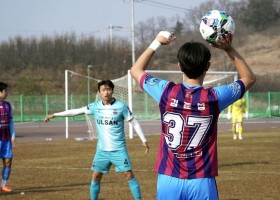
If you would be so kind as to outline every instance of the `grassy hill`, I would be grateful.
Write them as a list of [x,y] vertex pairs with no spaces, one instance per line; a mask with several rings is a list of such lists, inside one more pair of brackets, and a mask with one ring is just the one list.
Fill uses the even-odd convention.
[[[254,35],[234,38],[233,46],[240,52],[257,76],[257,82],[250,91],[275,91],[279,92],[280,90],[276,85],[280,85],[280,55],[279,51],[280,43],[280,36],[269,34],[256,34]],[[86,66],[76,65],[71,65],[66,62],[58,65],[56,68],[52,68],[41,66],[36,66],[11,68],[0,74],[0,81],[9,82],[11,94],[29,94],[31,90],[34,95],[45,94],[64,94],[64,73],[65,69],[69,69],[84,75],[88,74]],[[178,47],[185,41],[180,41],[179,38],[175,41],[177,44],[174,48],[160,49],[155,56],[152,66],[148,69],[174,70],[178,70],[176,55]],[[211,70],[230,71],[236,70],[232,63],[224,52],[210,47],[212,53],[211,66]],[[112,69],[105,66],[100,70],[96,70],[92,69],[91,76],[101,80],[105,78],[109,79],[119,77],[125,74],[130,67],[128,63],[126,66],[121,66],[117,65],[114,69],[118,70],[119,75],[116,75]],[[81,86],[81,84],[77,84],[77,89],[81,90],[81,88],[86,86],[85,82],[85,86]],[[141,49],[138,54],[142,52]],[[140,55],[136,55],[137,58]]]

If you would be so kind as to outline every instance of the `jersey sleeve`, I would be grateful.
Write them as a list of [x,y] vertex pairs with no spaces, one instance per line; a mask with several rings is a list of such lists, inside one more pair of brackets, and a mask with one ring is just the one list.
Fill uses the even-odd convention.
[[14,125],[13,115],[12,108],[11,106],[10,109],[10,122],[9,126],[12,139],[13,138],[17,137],[16,136]]
[[169,82],[170,81],[167,81],[162,79],[156,78],[151,75],[146,73],[146,74],[143,75],[140,82],[140,87],[146,92],[147,92],[158,104],[160,100],[163,92],[165,88]]
[[134,117],[133,114],[129,108],[128,105],[124,104],[123,109],[123,115],[125,120],[128,121],[129,121]]
[[243,96],[245,92],[245,88],[244,83],[240,80],[237,81],[228,85],[214,87],[214,89],[218,97],[220,111],[222,111],[237,100],[243,97]]
[[93,111],[95,107],[96,103],[97,102],[88,104],[85,110],[85,114],[92,115],[94,115],[94,111]]
[[69,117],[83,114],[87,112],[87,108],[86,106],[81,108],[68,110],[62,112],[54,113],[54,116],[59,117]]

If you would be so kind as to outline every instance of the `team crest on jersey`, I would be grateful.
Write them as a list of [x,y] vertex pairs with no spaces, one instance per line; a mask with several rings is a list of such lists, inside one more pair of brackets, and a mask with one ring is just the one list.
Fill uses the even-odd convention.
[[189,98],[192,99],[192,94],[187,92],[185,96],[185,98]]
[[147,83],[150,78],[152,78],[152,76],[150,75],[146,75],[145,80],[144,79],[145,85]]
[[151,86],[153,86],[157,84],[158,80],[157,78],[153,78],[149,79],[148,85],[149,84]]
[[114,109],[113,112],[113,114],[116,114],[114,115],[118,114],[118,110],[116,109]]
[[198,110],[205,110],[205,103],[198,103],[197,106]]
[[92,167],[95,167],[96,165],[94,161],[92,164]]

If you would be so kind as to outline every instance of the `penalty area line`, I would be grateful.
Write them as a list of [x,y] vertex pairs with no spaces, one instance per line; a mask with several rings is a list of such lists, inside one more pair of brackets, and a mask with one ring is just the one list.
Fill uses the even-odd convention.
[[274,175],[280,175],[280,172],[263,172],[249,171],[224,171],[220,170],[219,173],[219,174],[224,173],[240,174],[259,174],[263,175],[261,174]]

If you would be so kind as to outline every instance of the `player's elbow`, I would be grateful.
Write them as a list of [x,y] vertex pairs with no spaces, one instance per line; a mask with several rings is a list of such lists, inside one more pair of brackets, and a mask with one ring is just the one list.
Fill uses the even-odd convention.
[[135,78],[137,75],[137,73],[138,75],[140,71],[135,65],[133,66],[132,66],[130,70],[130,74]]
[[133,78],[134,78],[134,77],[136,74],[136,69],[133,65],[130,70],[130,73]]
[[130,73],[133,78],[139,83],[140,83],[140,80],[142,76],[144,73],[144,71],[143,70],[139,70],[137,67],[133,66],[130,70]]
[[256,77],[257,76],[253,75],[250,77],[242,80],[245,86],[246,91],[247,90],[253,86],[256,81]]

